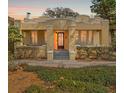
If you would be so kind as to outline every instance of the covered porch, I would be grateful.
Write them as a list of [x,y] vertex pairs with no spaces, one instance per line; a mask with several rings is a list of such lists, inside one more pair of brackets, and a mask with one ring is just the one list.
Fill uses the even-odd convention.
[[[51,60],[56,60],[55,55],[60,55],[61,60],[62,58],[63,52],[66,51],[66,56],[68,56],[68,59],[71,60],[75,60],[76,57],[77,47],[101,47],[106,46],[104,47],[109,47],[110,42],[109,33],[109,28],[108,21],[100,20],[99,22],[95,22],[95,18],[92,23],[83,22],[83,20],[77,21],[69,19],[47,19],[47,20],[39,22],[26,22],[22,23],[20,31],[24,37],[20,46],[23,47],[32,47],[34,52],[36,48],[41,47],[45,47],[44,51],[46,52],[39,55],[40,56],[43,54],[45,54],[45,56],[48,61]],[[37,55],[37,53],[33,52],[33,53]],[[90,20],[89,17],[88,20]]]

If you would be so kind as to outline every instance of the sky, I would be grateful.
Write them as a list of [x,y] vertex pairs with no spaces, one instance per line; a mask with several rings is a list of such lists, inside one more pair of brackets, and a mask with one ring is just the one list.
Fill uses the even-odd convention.
[[8,4],[9,10],[8,15],[16,19],[21,19],[21,20],[26,17],[26,12],[30,12],[31,13],[31,17],[33,18],[36,17],[41,16],[44,11],[48,8],[63,7],[70,8],[75,11],[79,13],[80,14],[88,15],[92,15],[90,8],[91,4],[92,6],[91,0],[9,0],[9,6]]

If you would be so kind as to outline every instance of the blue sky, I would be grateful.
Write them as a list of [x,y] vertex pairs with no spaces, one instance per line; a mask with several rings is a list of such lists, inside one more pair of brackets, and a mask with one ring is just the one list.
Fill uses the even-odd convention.
[[17,19],[21,19],[25,17],[26,12],[31,12],[33,18],[34,17],[41,16],[43,12],[44,12],[46,8],[64,7],[70,8],[77,12],[81,14],[91,15],[92,14],[90,8],[91,4],[92,6],[91,0],[9,0],[9,16],[13,17]]

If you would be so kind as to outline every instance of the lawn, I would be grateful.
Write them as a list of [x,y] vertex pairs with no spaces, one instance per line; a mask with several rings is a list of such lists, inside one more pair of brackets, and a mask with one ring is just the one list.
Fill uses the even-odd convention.
[[33,72],[37,74],[39,78],[45,82],[43,86],[32,85],[25,90],[25,93],[115,93],[116,79],[116,71],[115,66],[99,66],[93,67],[75,68],[46,68],[38,66],[26,66],[25,69],[26,72]]

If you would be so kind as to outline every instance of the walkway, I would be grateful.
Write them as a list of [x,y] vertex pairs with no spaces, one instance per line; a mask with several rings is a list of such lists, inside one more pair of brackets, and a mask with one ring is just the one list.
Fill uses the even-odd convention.
[[116,64],[116,62],[114,61],[90,61],[92,62],[84,61],[78,61],[74,60],[76,61],[66,60],[56,60],[50,61],[42,60],[44,61],[32,60],[16,60],[15,62],[18,64],[27,63],[29,65],[37,66],[52,67],[57,67],[72,68],[79,68],[89,66],[115,66]]

